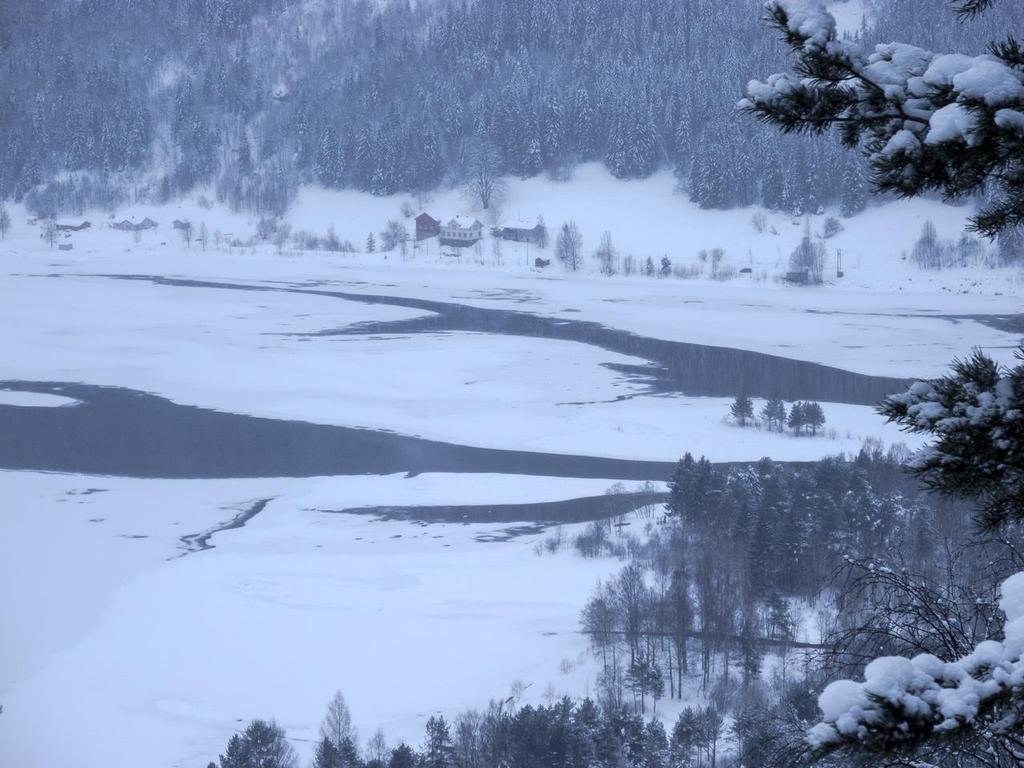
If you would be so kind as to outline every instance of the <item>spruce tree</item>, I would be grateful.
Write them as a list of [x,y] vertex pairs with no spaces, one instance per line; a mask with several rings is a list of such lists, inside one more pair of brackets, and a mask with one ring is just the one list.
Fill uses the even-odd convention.
[[452,768],[453,762],[453,748],[448,724],[442,716],[433,716],[426,722],[426,734],[421,763],[422,768]]
[[795,402],[790,409],[787,424],[793,431],[794,435],[800,435],[806,423],[806,407],[804,403],[800,402]]
[[699,713],[693,707],[686,707],[679,715],[672,730],[671,749],[673,764],[682,766],[691,765],[691,758],[701,742],[701,725]]
[[331,739],[324,737],[318,743],[314,756],[312,768],[343,768],[336,749]]
[[826,420],[824,412],[820,404],[816,402],[810,402],[805,404],[804,418],[806,426],[811,430],[812,436],[817,434],[818,430],[823,426]]
[[233,735],[224,754],[220,756],[220,768],[297,768],[298,764],[297,756],[287,739],[284,731],[272,721],[266,721],[257,719],[250,722],[242,733]]
[[867,204],[867,184],[862,161],[858,157],[850,155],[847,159],[843,167],[840,196],[840,212],[845,217],[851,217],[863,211]]
[[403,742],[396,746],[391,752],[388,762],[388,768],[416,768],[417,761],[415,752],[408,745]]
[[777,398],[773,398],[768,400],[762,408],[761,415],[767,424],[769,430],[776,429],[782,431],[786,425],[786,410],[785,405],[781,399]]
[[677,464],[669,483],[669,499],[666,508],[669,513],[678,515],[688,523],[700,527],[706,522],[705,515],[709,514],[709,501],[715,489],[717,481],[715,469],[705,456],[696,461],[690,453],[686,453]]
[[1002,366],[980,351],[953,363],[951,373],[937,379],[916,383],[905,393],[888,398],[880,408],[882,414],[908,432],[930,436],[933,442],[915,458],[909,467],[928,487],[946,495],[974,500],[979,506],[979,521],[987,530],[1024,520],[1024,347],[1017,351],[1018,364],[1011,368]]
[[750,398],[745,395],[740,395],[735,398],[730,408],[730,415],[737,421],[741,427],[745,427],[748,419],[753,418],[753,404]]

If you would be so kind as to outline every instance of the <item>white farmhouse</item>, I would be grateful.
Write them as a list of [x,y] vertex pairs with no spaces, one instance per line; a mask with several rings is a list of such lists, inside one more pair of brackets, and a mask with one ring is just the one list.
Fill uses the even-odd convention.
[[482,238],[482,223],[474,218],[460,215],[453,218],[440,226],[440,243],[447,246],[466,247],[473,245]]

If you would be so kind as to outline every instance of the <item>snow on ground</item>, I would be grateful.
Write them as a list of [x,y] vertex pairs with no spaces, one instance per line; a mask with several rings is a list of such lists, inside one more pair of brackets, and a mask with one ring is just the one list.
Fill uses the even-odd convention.
[[[275,253],[273,246],[214,248],[213,233],[221,232],[221,242],[253,236],[256,218],[187,202],[166,206],[136,206],[117,212],[117,217],[153,218],[161,224],[136,243],[130,234],[107,229],[105,213],[91,212],[94,228],[68,236],[73,252],[49,251],[21,211],[15,211],[13,232],[0,245],[3,268],[13,273],[131,272],[242,281],[335,281],[339,290],[432,298],[590,320],[655,337],[763,351],[879,375],[928,376],[942,372],[951,358],[979,345],[1008,363],[1021,335],[991,329],[966,316],[1020,312],[1024,275],[1019,268],[920,270],[908,256],[926,220],[934,223],[941,239],[959,239],[971,209],[924,200],[890,202],[843,221],[844,230],[827,241],[826,286],[803,288],[777,282],[808,221],[813,232],[822,230],[823,215],[800,219],[767,211],[765,232],[759,234],[750,222],[756,210],[702,211],[675,190],[672,174],[662,173],[644,181],[622,182],[595,165],[585,165],[566,183],[544,179],[512,180],[502,214],[516,219],[544,216],[552,235],[563,220],[578,221],[588,256],[582,273],[568,275],[556,264],[544,271],[532,269],[533,257],[553,255],[525,245],[501,243],[500,263],[489,237],[456,261],[440,255],[436,240],[427,240],[404,260],[399,254]],[[329,227],[361,248],[368,232],[381,230],[388,219],[399,218],[404,195],[381,198],[357,192],[304,188],[288,217],[293,228],[325,233]],[[590,256],[605,229],[609,230],[621,255],[670,257],[675,264],[704,269],[704,278],[659,280],[636,276],[602,277]],[[697,253],[719,246],[726,250],[723,268],[752,270],[725,282],[711,280]],[[179,217],[207,225],[211,239],[205,251],[195,242],[187,250],[168,222]],[[438,217],[470,210],[456,189],[437,193],[422,206]],[[0,286],[4,298],[28,286],[7,278]],[[840,250],[845,277],[834,278]],[[266,304],[270,299],[249,296],[246,304]]]
[[[579,223],[589,255],[607,228],[621,253],[698,268],[700,249],[725,248],[724,267],[752,272],[727,281],[691,279],[601,276],[589,256],[582,273],[532,269],[537,250],[486,241],[456,261],[441,255],[432,240],[412,254],[275,253],[273,246],[227,246],[254,233],[256,219],[191,202],[126,208],[116,218],[151,216],[161,225],[137,238],[108,228],[106,214],[89,213],[93,228],[58,239],[70,252],[47,248],[20,208],[0,254],[0,379],[66,380],[140,388],[186,403],[256,414],[381,428],[475,444],[639,458],[676,458],[684,449],[718,458],[809,458],[854,448],[868,435],[894,439],[868,409],[825,404],[831,435],[798,439],[725,424],[725,399],[636,395],[637,385],[603,364],[640,362],[578,343],[460,333],[378,338],[297,336],[365,321],[412,318],[423,312],[305,295],[159,286],[89,275],[147,274],[277,286],[301,284],[354,292],[428,298],[592,321],[654,337],[764,351],[871,374],[934,376],[975,345],[1008,362],[1020,335],[994,329],[969,316],[1018,313],[1024,281],[1019,270],[974,268],[924,273],[906,258],[926,219],[934,221],[941,238],[959,238],[969,210],[921,200],[879,205],[844,223],[844,231],[828,241],[827,275],[834,275],[840,250],[846,276],[812,289],[777,282],[806,225],[819,232],[823,216],[803,220],[769,212],[761,235],[751,225],[754,209],[706,213],[675,192],[670,173],[639,182],[618,182],[596,166],[583,166],[568,183],[512,179],[501,216],[528,220],[542,214],[552,231],[570,217]],[[428,714],[482,705],[520,679],[534,702],[547,690],[583,695],[594,674],[575,629],[578,612],[597,579],[617,568],[617,563],[534,554],[536,535],[483,544],[475,537],[505,526],[417,525],[315,511],[372,505],[527,502],[599,494],[609,482],[492,476],[351,477],[307,480],[161,481],[5,472],[0,474],[0,579],[7,586],[0,636],[0,745],[17,766],[134,764],[202,766],[222,749],[230,733],[249,717],[275,716],[297,740],[312,738],[329,695],[342,688],[364,733],[382,723],[391,737],[419,741]],[[369,231],[379,232],[404,200],[309,188],[288,217],[293,228],[335,233],[361,247]],[[223,525],[260,498],[272,500],[246,527],[213,535],[215,549],[182,556],[180,537]],[[210,242],[187,249],[169,225],[175,217],[206,225]],[[471,211],[455,190],[422,202],[438,218]],[[63,404],[5,391],[0,402],[28,406]]]
[[[575,634],[579,610],[597,581],[618,568],[617,561],[580,559],[569,550],[539,556],[533,549],[541,533],[485,544],[476,538],[511,526],[419,524],[316,511],[375,503],[483,503],[508,500],[535,501],[601,493],[609,482],[482,476],[442,476],[232,481],[154,481],[28,473],[1,473],[5,504],[0,513],[0,580],[9,585],[3,607],[0,740],[6,760],[22,768],[72,764],[88,768],[122,764],[127,754],[138,768],[207,765],[243,720],[275,716],[307,757],[328,697],[341,688],[364,734],[383,724],[390,738],[419,743],[425,718],[439,710],[449,715],[506,694],[517,680],[529,685],[524,701],[542,701],[549,684],[557,694],[586,695],[594,672],[583,638]],[[273,500],[242,529],[214,534],[212,550],[183,555],[177,538],[223,523],[261,497]],[[60,721],[60,739],[41,738]]]

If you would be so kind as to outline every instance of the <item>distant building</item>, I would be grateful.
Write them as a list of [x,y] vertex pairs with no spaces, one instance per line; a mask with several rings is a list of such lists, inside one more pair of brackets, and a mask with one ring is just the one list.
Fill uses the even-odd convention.
[[109,225],[113,229],[124,231],[139,231],[154,228],[158,225],[156,222],[147,217],[137,224],[126,219]]
[[519,221],[498,226],[492,231],[496,236],[505,240],[517,242],[539,243],[543,241],[546,235],[545,226],[540,223],[536,223],[532,224],[527,222]]
[[806,285],[810,284],[810,276],[808,270],[801,270],[797,271],[786,272],[785,281],[789,283],[801,285]]
[[482,223],[477,219],[465,216],[457,216],[440,226],[440,241],[442,245],[458,247],[468,247],[479,241],[482,237]]
[[439,235],[441,230],[441,222],[435,219],[425,212],[421,212],[415,219],[416,239],[421,240]]
[[84,221],[77,225],[67,224],[55,224],[57,231],[67,231],[65,232],[80,231],[90,228],[92,224],[88,221]]

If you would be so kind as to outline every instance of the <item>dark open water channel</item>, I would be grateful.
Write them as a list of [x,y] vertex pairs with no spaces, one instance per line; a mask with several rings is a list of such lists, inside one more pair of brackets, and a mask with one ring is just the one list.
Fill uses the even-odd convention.
[[479,307],[414,298],[333,291],[314,287],[250,285],[133,275],[100,276],[152,282],[160,285],[253,291],[276,291],[337,298],[347,301],[395,306],[432,312],[434,316],[389,322],[367,322],[305,335],[311,336],[456,332],[472,332],[571,341],[646,360],[652,364],[648,372],[655,389],[695,396],[731,397],[742,394],[754,397],[779,397],[789,401],[810,400],[873,406],[890,394],[907,389],[909,380],[855,373],[838,368],[753,351],[655,339],[585,321],[537,315],[519,311]]
[[[78,405],[61,407],[0,406],[0,468],[157,478],[289,477],[433,472],[490,473],[625,480],[666,480],[671,472],[672,462],[640,461],[472,447],[371,430],[256,417],[176,404],[159,396],[132,390],[75,383],[0,381],[0,388],[62,395],[79,401]],[[673,391],[702,396],[778,396],[788,400],[807,399],[869,405],[906,386],[907,381],[859,374],[830,367],[755,352],[653,339],[589,322],[539,316],[523,312],[399,297],[340,292],[300,286],[254,286],[116,274],[115,279],[150,281],[161,285],[232,290],[288,292],[423,310],[434,315],[405,321],[364,323],[312,335],[382,334],[467,331],[573,341],[648,360],[651,365],[639,368],[655,391]],[[678,450],[699,453],[699,444],[686,444],[684,438]]]
[[668,478],[672,466],[670,462],[636,461],[470,447],[379,431],[248,416],[176,404],[164,398],[134,390],[80,384],[0,381],[0,388],[60,395],[78,400],[80,404],[57,407],[0,406],[0,468],[152,478],[239,478],[442,472],[489,473],[628,480],[660,480]]

